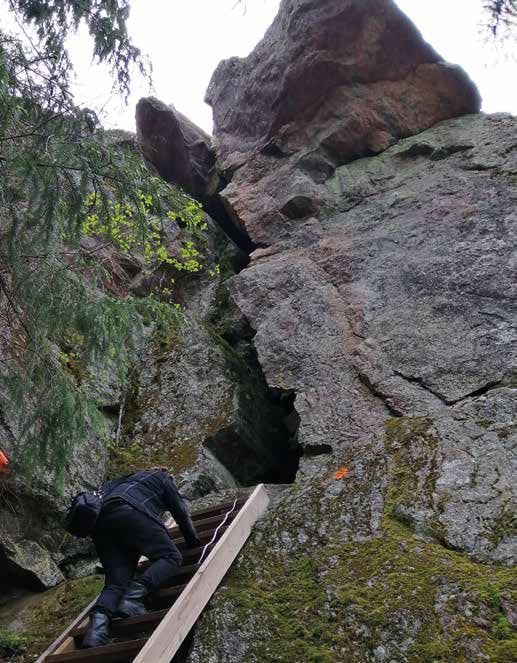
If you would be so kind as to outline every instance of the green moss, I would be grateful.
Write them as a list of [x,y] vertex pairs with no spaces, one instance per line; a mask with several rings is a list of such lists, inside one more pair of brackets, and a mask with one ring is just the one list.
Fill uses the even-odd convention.
[[24,637],[8,629],[0,629],[0,656],[11,656],[20,654],[27,649],[27,639]]
[[496,546],[500,544],[501,542],[515,534],[517,530],[516,523],[516,518],[514,513],[511,508],[503,508],[502,510],[494,522],[489,536],[490,541]]
[[42,595],[41,601],[28,617],[25,630],[21,635],[26,639],[28,646],[27,655],[30,659],[39,655],[98,594],[102,588],[103,576],[92,576],[64,583]]
[[171,325],[168,329],[162,330],[156,332],[153,339],[157,350],[157,358],[159,362],[166,361],[170,356],[171,352],[185,342],[181,327]]
[[[387,508],[392,515],[397,514],[397,507],[409,507],[414,505],[416,494],[426,501],[430,501],[436,483],[437,475],[435,456],[438,445],[438,439],[433,430],[433,423],[431,419],[426,417],[396,417],[385,421],[385,447],[390,459],[390,474],[391,480],[385,498]],[[424,469],[425,483],[420,484],[419,473]],[[439,525],[437,521],[435,529],[439,535]],[[402,517],[398,511],[398,518]]]
[[188,439],[177,444],[169,451],[169,464],[165,466],[170,467],[170,468],[174,475],[192,467],[197,460],[199,448],[199,441],[196,439]]
[[388,451],[393,453],[410,444],[416,439],[420,439],[434,451],[437,447],[438,441],[435,435],[429,432],[432,425],[432,420],[427,417],[394,417],[389,419],[385,423],[385,444]]
[[163,445],[143,445],[137,442],[132,442],[126,445],[109,445],[108,477],[111,478],[154,467],[166,467],[174,474],[178,474],[191,467],[195,464],[198,455],[199,443],[197,439],[184,440],[177,443],[164,431],[162,433],[165,441]]
[[[254,652],[260,661],[283,661],[291,663],[306,661],[367,660],[367,654],[387,639],[401,641],[400,622],[413,624],[414,642],[406,651],[397,651],[395,657],[404,655],[410,663],[435,660],[466,663],[470,660],[465,643],[477,638],[489,660],[497,660],[498,652],[508,646],[511,635],[500,606],[499,594],[512,590],[516,579],[515,571],[476,563],[456,552],[444,549],[441,545],[416,540],[407,528],[386,515],[383,522],[385,535],[370,541],[328,546],[301,559],[284,562],[271,557],[261,561],[256,550],[252,550],[247,562],[230,575],[224,594],[242,621],[254,615],[265,621],[270,636],[266,642],[256,642]],[[467,593],[470,602],[491,612],[491,622],[485,627],[472,623],[462,611],[457,598],[460,592]],[[454,616],[446,633],[434,609],[441,586],[450,588],[444,611]]]
[[491,657],[490,657],[493,663],[509,663],[517,661],[517,637],[512,639],[504,642],[499,643],[495,649]]
[[[367,540],[310,547],[303,558],[286,559],[265,543],[249,547],[245,561],[229,575],[222,599],[230,608],[237,623],[257,622],[257,637],[251,644],[251,656],[264,663],[282,661],[286,663],[372,660],[374,648],[389,643],[390,659],[413,663],[432,662],[471,663],[473,646],[477,646],[490,662],[510,661],[515,644],[502,606],[501,595],[516,597],[517,573],[512,569],[478,563],[436,542],[417,539],[411,529],[393,515],[397,505],[414,503],[415,495],[422,493],[420,482],[431,492],[435,481],[434,462],[438,441],[429,418],[394,418],[386,423],[385,447],[388,452],[388,475],[381,535]],[[295,537],[298,521],[294,515],[287,525]],[[417,479],[418,469],[425,469],[426,478]],[[438,511],[445,509],[445,496],[438,505]]]

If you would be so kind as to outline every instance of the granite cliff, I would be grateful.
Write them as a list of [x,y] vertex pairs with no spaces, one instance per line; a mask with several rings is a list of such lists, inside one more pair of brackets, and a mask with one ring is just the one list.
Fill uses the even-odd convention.
[[[151,168],[201,201],[207,213],[206,270],[175,282],[175,296],[185,306],[188,324],[143,348],[124,407],[123,443],[106,462],[103,449],[88,481],[79,470],[78,484],[94,483],[109,473],[151,464],[168,464],[191,500],[263,481],[284,486],[193,632],[187,663],[402,661],[509,661],[516,655],[515,552],[515,394],[517,389],[515,251],[517,184],[517,119],[505,114],[482,115],[476,86],[460,68],[444,62],[391,0],[282,0],[278,17],[250,56],[222,62],[207,91],[215,122],[213,141],[174,109],[152,98],[141,100],[137,110],[138,143]],[[44,525],[9,536],[25,557],[3,545],[12,567],[11,585],[25,573],[45,586],[88,572],[88,551],[67,551],[56,542],[61,501]],[[127,287],[139,293],[150,287],[142,273],[132,269]],[[22,523],[36,492],[24,497],[14,522]],[[36,546],[49,574],[30,564]],[[115,390],[110,411],[118,413],[123,396]]]

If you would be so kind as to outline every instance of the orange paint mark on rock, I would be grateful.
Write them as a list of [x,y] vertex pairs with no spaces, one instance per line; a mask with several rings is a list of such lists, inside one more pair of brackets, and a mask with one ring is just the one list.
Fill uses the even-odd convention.
[[336,472],[335,477],[336,480],[340,480],[344,478],[349,474],[350,470],[347,468],[341,468],[340,470]]
[[7,466],[8,466],[9,462],[8,458],[0,448],[0,474],[8,474],[11,472],[10,471]]

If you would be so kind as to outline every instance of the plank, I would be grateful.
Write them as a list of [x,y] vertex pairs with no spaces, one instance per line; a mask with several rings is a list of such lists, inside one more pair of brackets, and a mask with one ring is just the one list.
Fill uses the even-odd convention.
[[147,642],[149,638],[143,638],[134,640],[87,649],[73,651],[47,656],[46,663],[119,663],[122,661],[131,661]]
[[[194,522],[199,519],[209,517],[209,513],[210,514],[216,515],[220,513],[225,513],[231,509],[235,501],[232,500],[227,502],[217,505],[194,511],[191,514],[191,518]],[[240,510],[241,507],[247,502],[248,496],[237,499],[236,510]]]
[[152,636],[136,657],[133,663],[169,663],[194,624],[238,554],[248,537],[255,522],[265,511],[269,502],[269,498],[264,487],[261,483],[252,494],[233,522],[214,548],[162,621]]
[[[198,534],[209,529],[213,529],[224,520],[224,514],[220,514],[196,522],[195,527]],[[175,527],[168,530],[170,536],[174,538],[176,536],[182,533],[178,527]],[[228,515],[226,523],[230,522],[236,517],[239,512],[235,511]]]

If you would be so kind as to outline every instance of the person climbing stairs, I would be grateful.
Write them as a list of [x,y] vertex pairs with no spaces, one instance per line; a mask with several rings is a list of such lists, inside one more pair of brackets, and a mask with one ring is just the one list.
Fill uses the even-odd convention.
[[[169,663],[181,645],[248,538],[255,523],[267,509],[269,498],[264,487],[261,483],[249,496],[236,496],[233,500],[197,511],[191,514],[201,545],[196,548],[189,548],[178,527],[170,527],[169,533],[183,556],[182,565],[168,583],[150,597],[150,610],[142,614],[115,621],[112,628],[113,643],[85,649],[81,649],[81,643],[88,627],[88,614],[95,601],[90,604],[48,648],[35,663]],[[139,565],[139,570],[144,571],[150,562],[142,560]]]

